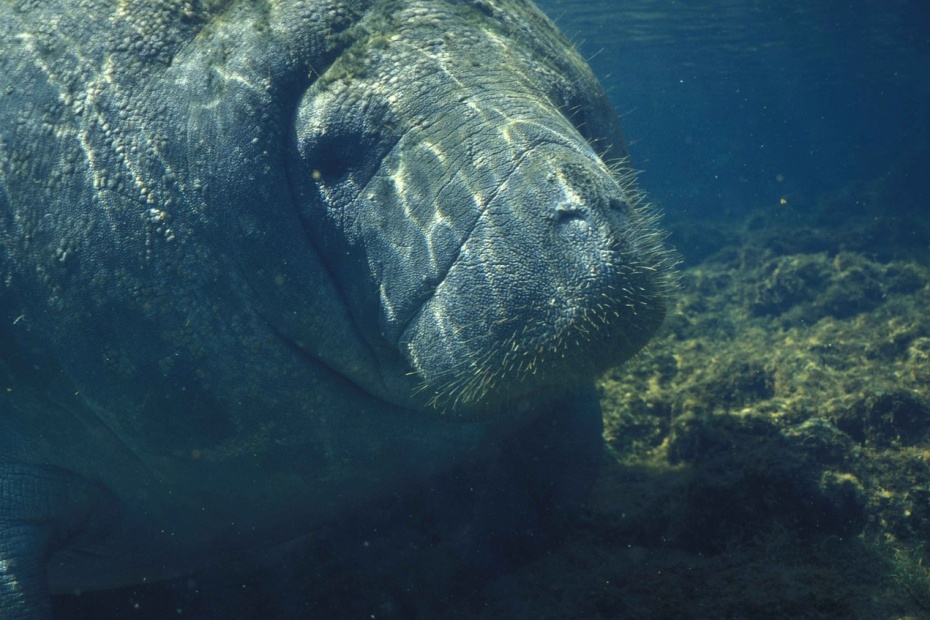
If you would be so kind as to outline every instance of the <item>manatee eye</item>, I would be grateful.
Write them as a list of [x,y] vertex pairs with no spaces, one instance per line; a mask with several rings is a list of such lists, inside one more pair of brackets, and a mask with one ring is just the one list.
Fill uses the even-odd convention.
[[356,191],[367,186],[381,166],[393,143],[390,136],[385,136],[375,124],[356,119],[328,119],[328,123],[320,124],[326,129],[319,131],[306,131],[298,135],[298,146],[303,164],[312,181],[330,188],[341,187],[348,191]]
[[348,137],[336,134],[328,133],[305,141],[301,146],[302,156],[313,180],[330,185],[339,185],[349,176],[353,159],[352,152],[356,153],[354,161],[358,161],[358,145]]
[[387,101],[357,85],[339,82],[324,84],[317,82],[307,90],[297,112],[295,138],[303,173],[317,185],[341,193],[342,200],[351,200],[353,194],[366,187],[382,166],[392,147],[398,142],[401,133],[391,130],[396,124]]

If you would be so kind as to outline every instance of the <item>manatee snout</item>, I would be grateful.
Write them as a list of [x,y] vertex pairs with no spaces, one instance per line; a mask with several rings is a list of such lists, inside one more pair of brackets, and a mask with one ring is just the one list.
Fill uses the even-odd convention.
[[[347,309],[378,366],[378,384],[366,379],[366,389],[403,406],[458,412],[494,410],[544,391],[568,387],[630,357],[643,346],[665,316],[668,272],[660,237],[621,163],[608,167],[599,153],[622,162],[626,152],[622,133],[600,87],[580,59],[558,65],[538,49],[502,37],[501,25],[489,18],[477,26],[451,10],[397,16],[390,47],[373,40],[340,60],[304,94],[297,115],[295,165],[290,174],[309,238],[340,284]],[[423,39],[423,28],[436,29],[436,37]]]
[[650,215],[634,206],[637,196],[589,153],[570,145],[555,143],[533,147],[521,156],[512,173],[503,181],[472,230],[446,275],[416,313],[400,339],[400,345],[432,396],[434,406],[447,412],[500,407],[505,402],[577,383],[627,359],[644,346],[665,317],[669,289],[666,259]]

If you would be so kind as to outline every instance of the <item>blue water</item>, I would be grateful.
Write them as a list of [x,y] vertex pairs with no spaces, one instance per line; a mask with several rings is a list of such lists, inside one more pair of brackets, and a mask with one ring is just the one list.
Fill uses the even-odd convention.
[[[776,206],[783,197],[801,209],[823,195],[840,189],[855,181],[868,181],[885,175],[893,168],[906,168],[913,177],[928,166],[930,78],[930,3],[915,1],[841,1],[701,0],[686,2],[651,0],[540,0],[539,4],[576,43],[606,87],[631,142],[634,165],[642,170],[641,183],[670,220],[741,213],[753,208]],[[928,193],[921,178],[912,178],[906,192],[914,208],[926,208]]]

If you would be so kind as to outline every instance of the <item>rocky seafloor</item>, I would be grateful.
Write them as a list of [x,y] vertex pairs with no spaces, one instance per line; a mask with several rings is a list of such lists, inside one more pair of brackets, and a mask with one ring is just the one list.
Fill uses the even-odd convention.
[[796,197],[728,223],[671,221],[672,240],[683,256],[680,293],[664,330],[642,354],[600,380],[607,448],[589,509],[565,534],[563,543],[537,560],[489,582],[464,583],[457,587],[404,589],[404,580],[372,570],[347,570],[325,545],[313,547],[303,566],[288,570],[289,584],[274,569],[241,577],[234,588],[197,578],[95,598],[57,600],[63,617],[277,617],[531,619],[877,619],[930,618],[930,229],[926,206],[905,203],[893,175],[805,203]]

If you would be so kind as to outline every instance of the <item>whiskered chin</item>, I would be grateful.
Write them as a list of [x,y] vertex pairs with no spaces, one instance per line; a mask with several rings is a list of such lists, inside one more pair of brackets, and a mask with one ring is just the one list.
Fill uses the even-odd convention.
[[[519,268],[489,276],[486,264],[483,269],[466,263],[455,265],[429,301],[422,306],[406,329],[399,345],[421,382],[419,392],[432,408],[451,415],[468,415],[499,410],[541,393],[563,390],[584,381],[631,357],[647,343],[665,317],[669,290],[665,271],[653,255],[648,261],[606,248],[587,274],[568,283],[556,272],[543,279],[520,278]],[[493,283],[502,281],[510,283],[502,289]]]

